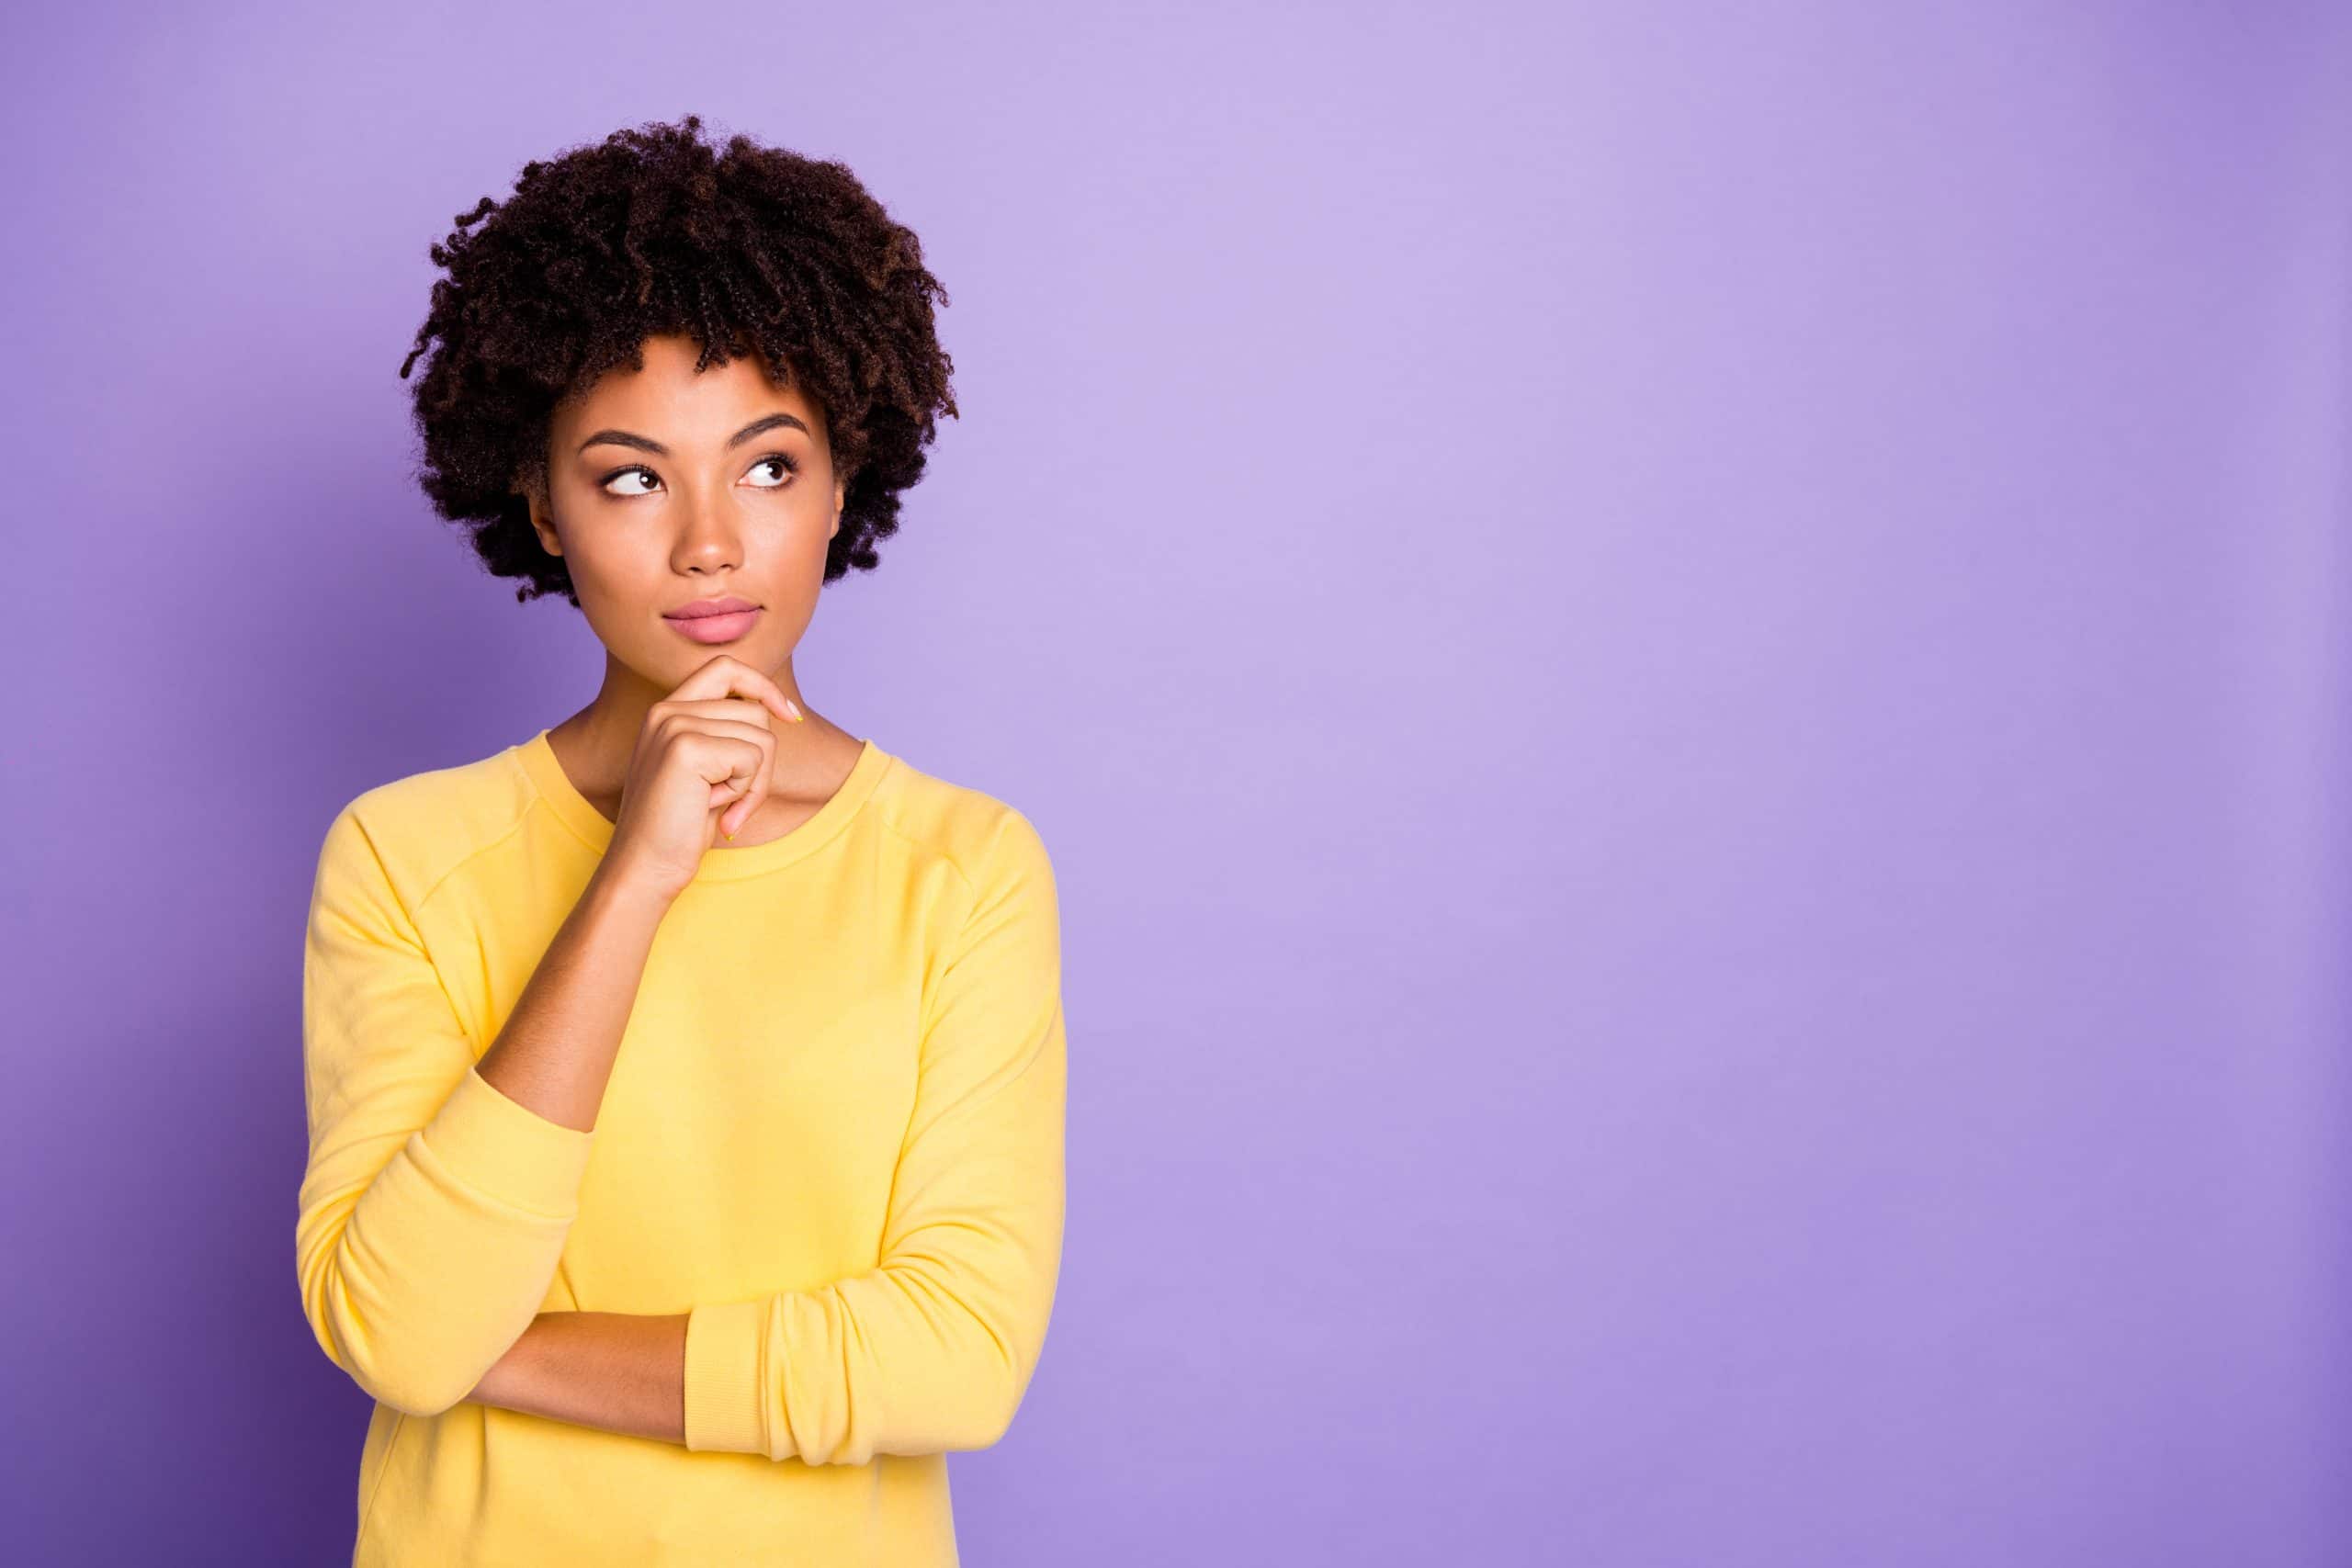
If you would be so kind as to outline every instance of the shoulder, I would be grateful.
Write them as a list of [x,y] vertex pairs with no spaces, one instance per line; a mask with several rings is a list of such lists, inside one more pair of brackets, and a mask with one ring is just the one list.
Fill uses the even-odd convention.
[[520,828],[534,799],[526,775],[511,747],[473,761],[413,773],[368,788],[344,805],[331,820],[321,846],[322,876],[339,871],[372,871],[372,878],[388,884],[403,907],[413,912],[447,876],[483,852],[506,840]]
[[981,789],[941,777],[894,755],[892,765],[874,802],[878,816],[890,830],[922,852],[948,863],[975,891],[1028,876],[1051,877],[1050,858],[1042,835],[1027,815],[1006,800]]

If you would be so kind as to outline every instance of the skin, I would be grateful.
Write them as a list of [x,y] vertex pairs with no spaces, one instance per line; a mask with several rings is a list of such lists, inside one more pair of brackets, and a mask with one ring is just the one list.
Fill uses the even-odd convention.
[[[756,354],[694,371],[699,345],[684,335],[648,339],[641,369],[616,368],[554,411],[545,487],[525,490],[542,547],[565,558],[583,614],[606,651],[603,683],[594,701],[548,731],[558,761],[583,795],[617,824],[615,839],[478,1070],[504,1094],[560,1124],[592,1130],[656,929],[700,855],[764,842],[797,828],[838,791],[859,758],[864,743],[808,706],[792,660],[819,600],[828,543],[838,530],[848,479],[835,472],[824,412],[796,388],[778,385]],[[683,1444],[685,1314],[574,1312],[541,1314],[468,1396],[481,1404]],[[720,646],[689,641],[662,617],[685,603],[728,594],[763,606],[748,633]],[[729,444],[746,426],[779,413],[796,421]],[[663,453],[610,438],[614,432],[659,445]]]
[[[829,543],[839,529],[848,478],[834,472],[824,412],[794,387],[777,386],[755,355],[694,371],[698,346],[684,335],[647,339],[641,372],[620,367],[559,407],[551,423],[547,488],[531,495],[534,528],[547,550],[564,558],[585,617],[606,651],[604,684],[591,704],[550,729],[549,739],[571,781],[608,817],[617,817],[623,782],[647,709],[721,650],[763,672],[808,716],[806,724],[775,729],[775,770],[767,798],[730,841],[741,848],[780,836],[808,819],[844,782],[863,744],[808,705],[797,682],[793,654],[815,611]],[[732,594],[764,606],[747,636],[717,648],[686,640],[661,617],[685,602]],[[780,412],[806,427],[770,429],[732,448],[729,439],[749,423]],[[610,431],[644,436],[670,449],[667,457],[621,444],[582,444]],[[797,474],[762,459],[780,453],[799,466]]]

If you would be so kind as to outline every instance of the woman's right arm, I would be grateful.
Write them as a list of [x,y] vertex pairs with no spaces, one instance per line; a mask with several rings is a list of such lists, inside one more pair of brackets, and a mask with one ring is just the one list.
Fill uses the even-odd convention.
[[479,1075],[511,1100],[545,1119],[586,1133],[591,1132],[639,989],[653,937],[671,902],[670,896],[632,882],[612,861],[602,862],[547,951],[493,1045],[476,1066]]
[[310,1156],[298,1205],[298,1268],[305,1314],[324,1352],[377,1400],[416,1415],[438,1414],[464,1399],[540,1309],[574,1217],[600,1103],[668,897],[602,863],[550,943],[491,1048],[479,1062],[416,928],[392,886],[355,803],[330,826],[321,853],[306,933],[302,1012]]
[[298,1266],[305,1312],[322,1348],[375,1398],[399,1410],[435,1415],[463,1400],[526,1330],[542,1304],[574,1218],[598,1112],[658,927],[724,823],[741,824],[765,795],[773,774],[774,739],[763,712],[797,722],[800,713],[765,674],[719,654],[650,708],[634,746],[614,838],[492,1044],[478,1061],[408,908],[396,892],[356,800],[332,823],[322,849],[307,930],[302,1019],[310,1152],[298,1213]]

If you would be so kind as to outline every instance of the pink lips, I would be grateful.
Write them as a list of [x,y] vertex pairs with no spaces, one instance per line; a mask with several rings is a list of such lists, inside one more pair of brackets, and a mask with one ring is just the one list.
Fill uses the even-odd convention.
[[760,607],[745,600],[731,596],[698,601],[664,615],[664,620],[687,638],[706,645],[733,641],[749,631],[761,613]]

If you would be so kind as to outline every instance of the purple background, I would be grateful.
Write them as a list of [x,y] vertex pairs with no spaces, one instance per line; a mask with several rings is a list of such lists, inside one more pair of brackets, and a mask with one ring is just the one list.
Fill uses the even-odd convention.
[[962,400],[878,573],[828,591],[798,663],[814,703],[920,766],[1015,802],[1045,833],[1063,884],[1072,1087],[1066,1266],[1045,1362],[1008,1438],[953,1463],[962,1543],[972,1563],[2290,1564],[2352,1555],[2346,1184],[2352,248],[2352,23],[2317,6],[753,6],[49,7],[19,17],[8,119],[8,657],[6,1513],[24,1562],[333,1562],[348,1552],[366,1400],[311,1341],[295,1283],[300,921],[324,825],[361,788],[523,739],[594,693],[599,650],[568,605],[516,606],[413,490],[402,356],[427,302],[430,243],[532,157],[684,112],[852,165],[927,245]]

